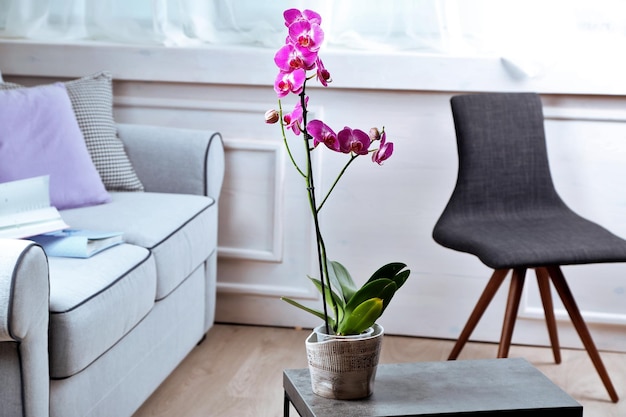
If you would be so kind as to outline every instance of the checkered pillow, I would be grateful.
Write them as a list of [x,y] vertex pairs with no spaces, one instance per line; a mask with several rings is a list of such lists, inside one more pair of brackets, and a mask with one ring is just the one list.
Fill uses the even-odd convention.
[[[113,99],[111,74],[107,72],[102,72],[64,83],[66,87],[77,121],[85,139],[86,145],[92,160],[107,190],[116,191],[143,191],[144,187],[138,178],[125,151],[123,144],[118,137],[113,117],[112,104]],[[12,83],[0,83],[0,89],[22,88],[23,86]]]

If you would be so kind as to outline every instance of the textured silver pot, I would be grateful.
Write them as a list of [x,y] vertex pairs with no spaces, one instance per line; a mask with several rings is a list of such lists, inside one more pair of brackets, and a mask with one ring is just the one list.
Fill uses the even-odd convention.
[[318,395],[327,398],[344,400],[366,398],[373,393],[375,377],[381,349],[384,330],[381,325],[376,324],[372,326],[373,331],[364,335],[346,337],[330,335],[319,336],[321,328],[316,328],[306,340],[306,348],[313,392]]

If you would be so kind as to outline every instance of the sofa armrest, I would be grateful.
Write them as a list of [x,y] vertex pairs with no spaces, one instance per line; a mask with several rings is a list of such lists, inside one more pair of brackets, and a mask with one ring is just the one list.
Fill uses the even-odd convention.
[[49,416],[49,373],[48,344],[49,302],[49,282],[47,258],[42,248],[30,241],[11,239],[0,239],[0,372],[2,382],[0,386],[0,416]]
[[147,191],[207,195],[218,201],[224,177],[224,151],[222,139],[220,133],[204,130],[154,126],[134,124],[118,124],[118,134],[124,144],[130,160],[139,178]]

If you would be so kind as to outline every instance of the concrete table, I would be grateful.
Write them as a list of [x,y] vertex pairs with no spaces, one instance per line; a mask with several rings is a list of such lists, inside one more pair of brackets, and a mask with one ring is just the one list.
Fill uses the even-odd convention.
[[438,416],[505,415],[509,417],[532,416],[583,417],[582,406],[563,391],[524,359],[492,359],[488,360],[473,360],[388,364],[378,365],[373,396],[365,399],[348,401],[326,399],[312,393],[309,369],[288,369],[283,372],[283,385],[285,393],[284,415],[289,416],[290,402],[302,417],[347,417]]

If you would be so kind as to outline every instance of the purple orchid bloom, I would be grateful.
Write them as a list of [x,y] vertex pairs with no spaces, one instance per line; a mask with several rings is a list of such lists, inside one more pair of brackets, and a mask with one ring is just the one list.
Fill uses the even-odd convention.
[[286,44],[277,51],[274,58],[275,63],[281,71],[290,72],[299,69],[309,70],[315,67],[317,57],[317,53],[293,44]]
[[289,27],[289,37],[290,43],[301,47],[313,52],[317,52],[320,48],[324,39],[324,33],[319,24],[313,23],[307,20],[299,20],[292,23]]
[[311,10],[307,9],[301,12],[300,10],[293,8],[295,9],[289,9],[284,11],[283,16],[285,20],[285,26],[288,27],[293,23],[297,21],[308,21],[313,24],[321,25],[322,18],[319,14]]
[[285,97],[287,95],[291,92],[295,94],[299,94],[303,90],[304,84],[306,77],[306,73],[304,69],[299,69],[289,72],[279,72],[274,84],[274,88],[279,98]]
[[319,120],[313,120],[308,123],[307,127],[307,131],[314,139],[314,147],[321,143],[325,145],[330,149],[334,151],[340,151],[339,142],[337,136],[333,130],[326,124]]
[[386,132],[383,131],[380,138],[380,143],[379,147],[372,155],[372,160],[380,165],[392,155],[394,146],[392,142],[386,142]]
[[368,134],[361,130],[357,129],[352,129],[346,126],[339,132],[337,136],[340,146],[340,151],[343,153],[354,153],[360,155],[366,155],[371,142]]
[[[284,124],[287,129],[292,129],[295,135],[299,135],[301,131],[301,126],[303,122],[303,108],[300,101],[298,101],[291,113],[285,114],[283,117]],[[309,98],[305,96],[305,106],[308,105]]]
[[322,61],[318,56],[316,61],[317,71],[317,78],[320,83],[325,87],[327,87],[328,83],[332,81],[330,73],[325,67]]

